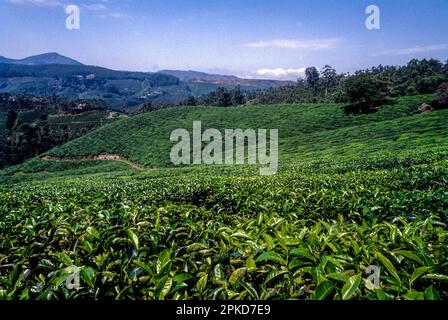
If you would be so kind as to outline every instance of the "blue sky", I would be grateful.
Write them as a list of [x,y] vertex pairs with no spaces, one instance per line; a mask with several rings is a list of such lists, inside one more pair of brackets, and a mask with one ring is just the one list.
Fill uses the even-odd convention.
[[[46,52],[57,52],[88,64],[123,70],[154,71],[162,69],[179,69],[232,74],[248,77],[262,78],[295,79],[308,66],[322,67],[328,63],[341,72],[348,72],[380,64],[404,64],[412,58],[432,57],[445,61],[448,57],[448,0],[369,0],[134,0],[0,0],[0,54],[13,59]],[[81,14],[81,29],[68,31],[65,27],[65,6],[71,4],[79,5]],[[381,9],[381,30],[369,30],[365,27],[366,7],[373,4]]]

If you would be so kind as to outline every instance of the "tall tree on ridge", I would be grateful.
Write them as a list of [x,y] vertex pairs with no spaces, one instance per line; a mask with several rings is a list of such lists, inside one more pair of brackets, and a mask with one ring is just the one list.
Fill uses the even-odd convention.
[[329,95],[328,94],[328,90],[337,85],[338,82],[336,70],[330,66],[329,65],[325,65],[321,73],[322,77],[322,81],[325,89],[325,96]]

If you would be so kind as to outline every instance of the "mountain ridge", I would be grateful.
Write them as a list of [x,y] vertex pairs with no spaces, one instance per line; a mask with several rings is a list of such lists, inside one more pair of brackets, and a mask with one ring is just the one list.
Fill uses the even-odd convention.
[[3,56],[0,56],[0,63],[12,64],[27,65],[47,65],[51,64],[70,65],[84,65],[78,61],[68,57],[62,55],[56,52],[48,52],[50,53],[45,53],[31,56],[20,59],[15,59],[7,58]]
[[[195,82],[200,80],[205,81],[220,81],[227,82],[235,81],[248,82],[262,82],[269,83],[267,82],[283,84],[291,83],[292,81],[268,79],[248,79],[239,77],[232,75],[225,75],[192,70],[178,70],[163,69],[154,73],[166,74],[177,77],[182,81],[190,81]],[[56,52],[49,52],[18,59],[8,58],[4,56],[0,56],[0,64],[9,64],[32,65],[47,65],[51,64],[68,65],[89,66],[69,57],[60,54]],[[104,68],[110,70],[127,72],[129,71]],[[151,73],[149,72],[140,72],[143,73]],[[94,67],[100,67],[99,65]]]
[[234,86],[239,85],[245,87],[258,87],[261,89],[266,89],[272,87],[277,87],[285,85],[292,84],[292,81],[288,81],[265,79],[250,79],[242,78],[232,75],[228,75],[212,74],[198,71],[190,70],[186,71],[182,70],[161,70],[156,73],[168,74],[174,76],[178,78],[182,81],[189,83],[210,83],[218,85],[227,85]]
[[284,86],[293,82],[270,80],[244,79],[235,76],[210,74],[196,71],[164,70],[157,72],[145,72],[119,71],[97,66],[90,66],[54,52],[42,54],[21,59],[11,59],[0,56],[0,93],[21,94],[29,94],[39,96],[57,95],[71,99],[84,99],[88,98],[103,99],[112,108],[122,110],[139,106],[148,101],[160,103],[178,103],[191,96],[199,96],[207,94],[219,87],[231,89],[239,85],[242,90],[264,90],[274,87]]

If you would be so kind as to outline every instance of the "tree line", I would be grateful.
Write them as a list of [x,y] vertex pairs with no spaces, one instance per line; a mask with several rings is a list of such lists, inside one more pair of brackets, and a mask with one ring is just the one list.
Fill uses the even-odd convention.
[[[294,84],[270,89],[263,91],[242,91],[239,86],[232,90],[221,87],[206,95],[199,97],[190,96],[179,105],[206,105],[224,107],[248,104],[268,104],[333,102],[346,104],[345,111],[351,113],[363,113],[377,110],[387,98],[410,95],[435,93],[438,89],[441,93],[448,79],[448,61],[443,63],[435,59],[414,59],[403,66],[379,66],[357,71],[353,74],[339,73],[332,67],[328,65],[319,70],[315,67],[306,68],[304,79],[299,79]],[[435,101],[435,107],[444,107],[439,102]]]

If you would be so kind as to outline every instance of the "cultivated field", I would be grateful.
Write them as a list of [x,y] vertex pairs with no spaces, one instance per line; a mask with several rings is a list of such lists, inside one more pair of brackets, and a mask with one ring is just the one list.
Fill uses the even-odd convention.
[[[397,99],[374,114],[345,116],[339,104],[274,105],[233,108],[202,107],[167,109],[118,120],[82,137],[50,151],[45,155],[61,158],[91,157],[103,153],[118,154],[129,161],[147,166],[145,170],[135,169],[120,161],[46,161],[38,158],[0,172],[0,297],[14,299],[378,299],[448,299],[448,109],[418,114],[417,105],[431,100],[432,96],[413,96]],[[256,166],[198,166],[174,168],[169,162],[170,134],[174,128],[191,128],[192,120],[201,120],[204,128],[279,128],[280,169],[278,175],[260,177]],[[65,285],[75,265],[80,271],[80,288],[71,291]],[[374,288],[365,270],[370,266],[380,267],[381,285]]]

